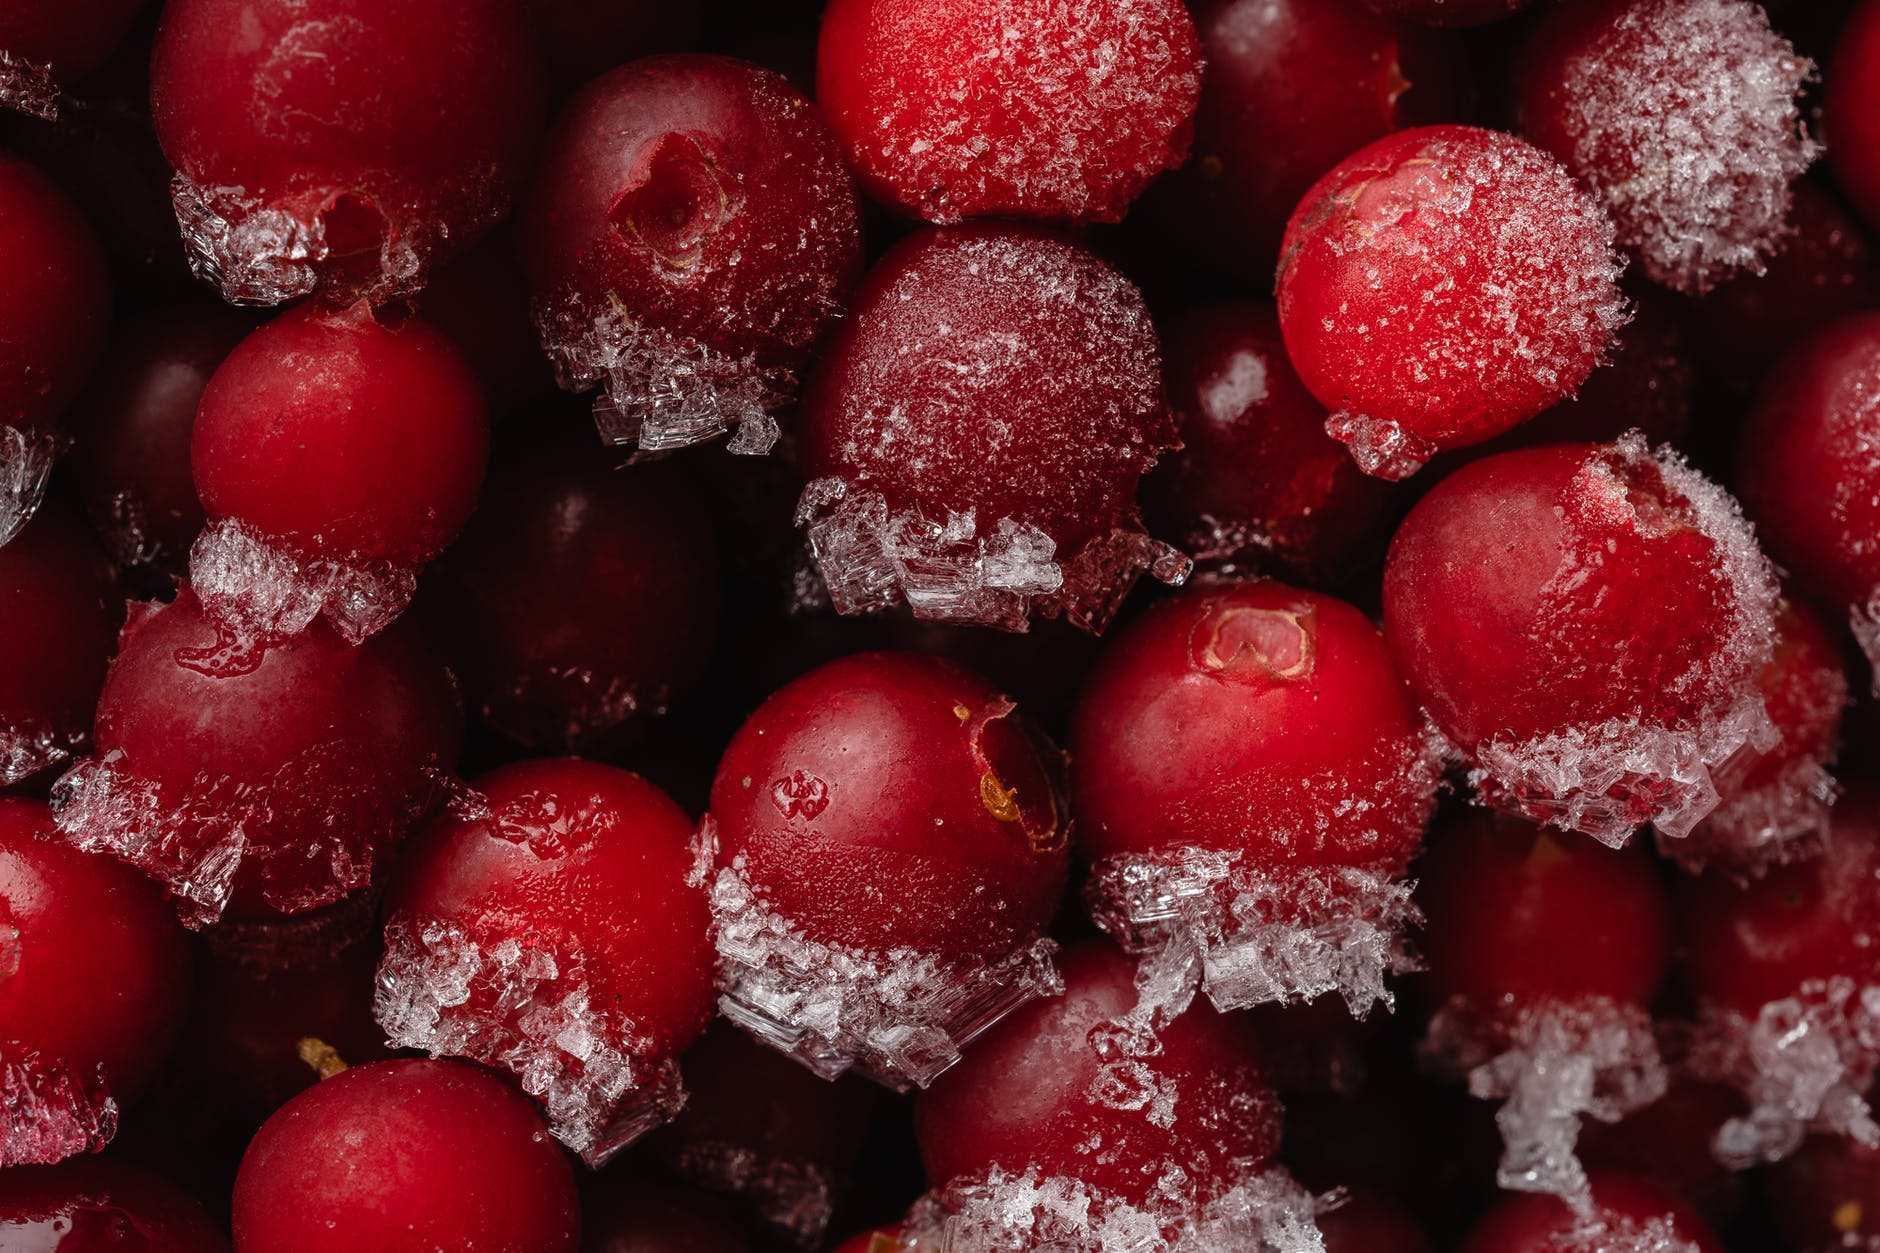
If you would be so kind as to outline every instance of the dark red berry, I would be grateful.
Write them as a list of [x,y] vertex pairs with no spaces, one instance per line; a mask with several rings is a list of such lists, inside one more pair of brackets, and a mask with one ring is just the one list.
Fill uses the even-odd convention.
[[158,1177],[110,1157],[72,1160],[56,1166],[11,1168],[0,1174],[0,1241],[22,1253],[228,1253],[228,1239],[199,1203]]

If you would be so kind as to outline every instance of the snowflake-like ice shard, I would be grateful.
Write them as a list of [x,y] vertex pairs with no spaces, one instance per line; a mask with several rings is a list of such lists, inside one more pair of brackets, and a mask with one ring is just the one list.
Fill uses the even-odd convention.
[[42,501],[55,463],[68,441],[56,433],[0,425],[0,547],[10,542],[35,515]]
[[117,1127],[118,1105],[110,1093],[101,1068],[93,1075],[77,1074],[69,1067],[34,1051],[22,1051],[11,1045],[0,1046],[0,1168],[34,1164],[50,1164],[78,1154],[96,1152],[112,1140]]

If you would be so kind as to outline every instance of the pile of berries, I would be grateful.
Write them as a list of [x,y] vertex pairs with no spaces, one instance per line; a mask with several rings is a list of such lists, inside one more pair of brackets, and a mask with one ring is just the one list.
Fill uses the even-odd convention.
[[1817,1253],[1880,1248],[1880,0],[0,0],[0,1253]]

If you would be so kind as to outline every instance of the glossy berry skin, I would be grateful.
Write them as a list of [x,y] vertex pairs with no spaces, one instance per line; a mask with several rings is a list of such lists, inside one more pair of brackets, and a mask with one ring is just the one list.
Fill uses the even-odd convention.
[[458,1061],[393,1060],[348,1069],[293,1099],[262,1126],[243,1157],[233,1202],[234,1243],[238,1253],[403,1253],[418,1248],[475,1249],[498,1253],[575,1253],[579,1239],[578,1205],[572,1171],[528,1100],[487,1071]]
[[0,1246],[42,1253],[229,1253],[229,1240],[197,1202],[165,1180],[114,1158],[81,1158],[52,1166],[11,1168],[0,1175]]
[[[187,588],[170,605],[140,607],[125,629],[98,705],[94,742],[99,757],[134,786],[147,786],[177,824],[177,854],[239,822],[246,842],[233,887],[237,912],[299,912],[332,902],[369,882],[373,860],[404,834],[433,791],[428,773],[454,763],[462,732],[462,711],[451,675],[414,625],[404,622],[354,648],[319,623],[269,651],[254,671],[217,678],[187,664],[187,657],[214,651],[218,633]],[[152,873],[175,872],[165,853],[152,849]]]
[[1194,268],[1266,290],[1275,267],[1284,228],[1300,199],[1318,178],[1352,152],[1402,127],[1440,119],[1452,111],[1459,60],[1439,35],[1377,15],[1358,0],[1207,0],[1195,12],[1206,66],[1189,160],[1154,186],[1137,212],[1150,218],[1156,244],[1184,254]]
[[[60,1072],[84,1088],[96,1084],[120,1102],[138,1095],[162,1065],[182,1023],[189,986],[188,955],[182,931],[154,885],[126,866],[51,843],[52,817],[42,801],[0,797],[0,938],[5,939],[0,986],[0,1057],[32,1078]],[[0,1165],[57,1159],[28,1152],[35,1129],[15,1122],[42,1117],[28,1094],[23,1109],[15,1106],[17,1075],[8,1075],[9,1098]]]
[[1858,1240],[1880,1234],[1880,1151],[1843,1136],[1818,1136],[1809,1138],[1796,1153],[1762,1173],[1762,1193],[1784,1249],[1802,1253],[1806,1250],[1859,1247]]
[[1067,876],[1066,822],[1052,779],[1051,751],[1030,738],[1011,705],[987,681],[947,661],[912,654],[878,653],[846,657],[818,668],[780,689],[740,728],[721,760],[710,799],[724,864],[741,857],[743,873],[774,910],[814,941],[867,952],[909,949],[964,963],[1003,957],[1040,935],[1057,910]]
[[1686,967],[1694,990],[1715,1003],[1753,1018],[1764,1003],[1794,996],[1806,982],[1846,976],[1863,985],[1880,976],[1880,960],[1875,957],[1874,937],[1880,934],[1880,795],[1869,784],[1855,783],[1833,808],[1831,837],[1826,853],[1813,860],[1774,868],[1763,878],[1744,884],[1716,871],[1678,883],[1678,919],[1688,951]]
[[1465,27],[1482,25],[1503,20],[1527,5],[1531,0],[1363,0],[1367,5],[1378,13],[1439,27]]
[[[254,260],[259,281],[239,291],[231,274],[223,273],[224,290],[248,303],[274,304],[312,288],[344,302],[361,293],[382,297],[415,291],[431,256],[469,243],[506,213],[539,135],[544,110],[541,71],[516,0],[426,0],[387,6],[371,0],[321,0],[310,6],[290,0],[185,0],[165,6],[151,61],[151,102],[158,138],[180,177],[225,215],[278,214],[305,230],[323,230],[328,252],[304,279],[283,285],[263,258],[248,258],[240,247],[222,260],[237,266]],[[399,259],[397,274],[380,272],[386,257]]]
[[72,459],[89,515],[117,561],[124,564],[152,564],[169,571],[179,570],[206,518],[195,488],[190,462],[190,441],[200,399],[215,370],[252,328],[250,320],[218,303],[201,301],[145,315],[123,329],[109,349],[103,370],[74,415],[77,445]]
[[1576,391],[1591,373],[1624,315],[1609,225],[1554,159],[1514,136],[1458,125],[1398,131],[1344,159],[1304,195],[1286,231],[1277,288],[1280,319],[1289,354],[1307,388],[1340,417],[1332,428],[1370,472],[1401,478],[1438,450],[1478,443],[1515,426]]
[[210,517],[237,519],[302,558],[419,566],[442,551],[474,510],[488,455],[488,413],[483,391],[468,361],[442,333],[415,318],[395,327],[383,324],[361,303],[336,313],[297,308],[268,323],[239,343],[212,376],[201,400],[189,447],[194,483]]
[[1438,780],[1422,759],[1419,717],[1376,628],[1357,610],[1335,598],[1264,581],[1205,582],[1155,606],[1108,644],[1089,678],[1073,720],[1069,747],[1081,849],[1093,861],[1116,854],[1161,852],[1189,845],[1244,854],[1258,866],[1357,867],[1393,875],[1404,870],[1419,843]]
[[1636,1005],[1647,1005],[1662,983],[1669,967],[1672,932],[1670,904],[1651,860],[1640,849],[1613,850],[1579,834],[1551,831],[1508,817],[1473,810],[1440,825],[1417,867],[1417,899],[1428,919],[1418,946],[1427,963],[1427,986],[1435,1005],[1458,997],[1486,1015],[1546,1002],[1601,998]]
[[987,216],[1069,222],[1115,222],[1156,175],[1179,164],[1187,153],[1200,82],[1200,48],[1193,22],[1179,0],[944,0],[835,0],[824,9],[818,53],[818,99],[866,193],[886,206],[939,224]]
[[123,608],[104,555],[79,521],[59,507],[42,511],[0,554],[0,790],[60,760],[85,739],[112,652]]
[[1822,107],[1829,156],[1837,181],[1871,224],[1880,224],[1880,3],[1864,0],[1842,26],[1827,72]]
[[597,333],[606,347],[691,360],[703,355],[772,372],[795,372],[838,311],[861,271],[860,209],[836,146],[815,108],[778,74],[728,57],[669,54],[633,62],[592,81],[562,112],[552,129],[521,226],[537,322],[552,356],[559,341],[593,333],[596,321],[611,322]]
[[1153,1118],[1144,1108],[1120,1109],[1095,1095],[1109,1073],[1099,1037],[1138,1005],[1134,962],[1103,940],[1086,940],[1068,947],[1059,957],[1066,993],[1026,1004],[990,1029],[953,1069],[915,1099],[915,1128],[928,1178],[935,1183],[983,1177],[992,1166],[1017,1175],[1033,1167],[1043,1176],[1069,1176],[1096,1192],[1134,1205],[1146,1202],[1170,1168],[1182,1168],[1202,1204],[1268,1163],[1279,1146],[1279,1107],[1257,1059],[1257,1047],[1243,1016],[1223,1016],[1198,1000],[1159,1032],[1160,1051],[1138,1063],[1152,1073],[1161,1092],[1176,1094],[1173,1120]]
[[1745,501],[1774,557],[1790,569],[1803,587],[1832,605],[1863,607],[1880,585],[1880,468],[1870,450],[1880,438],[1880,406],[1873,401],[1880,384],[1880,313],[1859,313],[1828,324],[1792,349],[1765,381],[1742,435],[1738,466]]
[[469,528],[429,575],[439,639],[448,645],[473,705],[488,723],[523,744],[577,744],[628,720],[656,715],[704,673],[717,629],[721,581],[711,522],[688,475],[672,465],[637,465],[621,471],[590,437],[547,437],[533,430],[496,460],[496,469]]
[[[595,763],[565,758],[518,762],[477,778],[472,786],[488,800],[490,818],[439,817],[410,841],[387,901],[386,917],[444,921],[462,928],[479,946],[492,947],[524,930],[562,955],[580,953],[591,1002],[630,1024],[632,1034],[650,1041],[647,1060],[674,1057],[703,1030],[713,1011],[713,968],[705,897],[687,884],[693,823],[667,795],[635,774]],[[488,1007],[471,1003],[464,1013],[489,1012]]]
[[13,0],[0,15],[0,51],[41,66],[49,66],[54,83],[67,86],[98,68],[123,39],[144,0],[28,0]]
[[[1587,1247],[1587,1235],[1575,1231],[1582,1222],[1561,1198],[1539,1193],[1509,1193],[1478,1222],[1461,1245],[1461,1253],[1570,1253]],[[1697,1253],[1723,1253],[1724,1246],[1692,1207],[1675,1192],[1645,1177],[1614,1172],[1591,1172],[1593,1220],[1630,1226],[1668,1216],[1676,1239]]]
[[35,166],[0,151],[0,426],[30,431],[54,428],[78,395],[103,348],[110,321],[112,302],[104,254],[78,207]]
[[1312,579],[1343,573],[1381,529],[1394,498],[1390,488],[1356,468],[1345,448],[1325,432],[1326,411],[1301,383],[1287,358],[1276,314],[1270,304],[1226,300],[1190,309],[1163,326],[1167,388],[1182,448],[1163,457],[1141,490],[1152,531],[1179,541],[1192,556]]

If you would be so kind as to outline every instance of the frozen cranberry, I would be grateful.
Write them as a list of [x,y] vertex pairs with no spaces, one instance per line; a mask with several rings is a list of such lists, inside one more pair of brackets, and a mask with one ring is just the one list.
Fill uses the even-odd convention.
[[1652,456],[1635,435],[1610,446],[1559,445],[1487,456],[1444,479],[1410,512],[1391,546],[1383,587],[1386,632],[1414,691],[1441,731],[1474,768],[1473,779],[1491,802],[1619,843],[1648,818],[1672,838],[1682,837],[1717,801],[1708,775],[1745,743],[1770,739],[1751,680],[1770,654],[1776,596],[1773,578],[1734,502],[1667,451]]
[[1162,397],[1159,345],[1139,291],[1090,253],[1056,237],[1015,228],[978,226],[917,234],[893,248],[873,269],[805,391],[800,454],[811,481],[799,509],[835,607],[845,613],[872,611],[905,599],[921,617],[1024,629],[1029,612],[1062,613],[1097,631],[1154,552],[1136,529],[1134,499],[1138,478],[1175,439]]
[[1502,20],[1525,6],[1530,0],[1363,0],[1367,5],[1378,13],[1441,27],[1463,27],[1481,25]]
[[4,1088],[4,1116],[0,1118],[0,1167],[55,1160],[101,1147],[115,1132],[119,1099],[134,1097],[160,1068],[181,1024],[188,985],[188,959],[183,934],[152,884],[124,866],[50,843],[52,817],[43,802],[0,797],[0,1088]]
[[317,290],[344,303],[360,295],[381,299],[417,290],[434,258],[470,242],[507,212],[540,131],[544,109],[541,72],[520,6],[515,0],[419,0],[391,5],[366,0],[179,0],[165,5],[151,65],[151,95],[158,136],[178,174],[172,195],[196,273],[234,303],[273,305]]
[[1377,16],[1357,0],[1210,0],[1195,7],[1206,70],[1197,111],[1192,157],[1148,193],[1136,214],[1150,220],[1157,247],[1182,252],[1196,269],[1212,274],[1224,271],[1238,283],[1269,285],[1286,223],[1302,196],[1325,171],[1362,146],[1406,125],[1438,120],[1452,109],[1452,84],[1460,60],[1439,36]]
[[537,34],[552,84],[573,90],[605,72],[639,57],[686,47],[700,32],[703,19],[698,7],[661,0],[526,0],[531,22]]
[[1301,383],[1286,356],[1276,314],[1270,305],[1233,301],[1196,307],[1166,325],[1168,391],[1182,449],[1163,458],[1142,491],[1153,528],[1177,537],[1196,558],[1270,568],[1309,579],[1342,572],[1377,535],[1394,498],[1388,487],[1359,471],[1343,447],[1325,432],[1326,411]]
[[76,1159],[56,1166],[7,1169],[0,1177],[0,1246],[26,1253],[228,1253],[228,1239],[198,1203],[162,1179],[115,1159]]
[[574,744],[634,717],[656,714],[704,673],[718,619],[719,573],[711,522],[690,479],[671,466],[643,465],[617,471],[592,441],[530,432],[514,455],[497,457],[497,468],[468,529],[435,569],[436,619],[464,678],[471,700],[490,724],[525,744]]
[[57,116],[59,89],[97,69],[124,38],[144,0],[12,0],[0,14],[0,106],[50,119]]
[[1116,221],[1156,175],[1179,164],[1187,154],[1200,85],[1200,50],[1194,24],[1179,0],[956,0],[939,7],[916,0],[835,0],[824,10],[818,54],[817,96],[866,192],[882,203],[933,222],[952,223],[966,217],[995,216],[1061,221]]
[[1324,1241],[1325,1253],[1434,1253],[1433,1247],[1414,1220],[1401,1206],[1377,1192],[1359,1192],[1349,1196],[1342,1205],[1318,1216],[1318,1225]]
[[737,425],[732,451],[766,453],[778,434],[770,411],[794,394],[794,379],[861,273],[860,209],[834,141],[813,107],[778,74],[726,57],[677,55],[645,59],[615,70],[585,87],[555,122],[522,227],[538,330],[567,387],[578,390],[604,379],[609,398],[596,412],[605,438],[657,452],[709,439]]
[[712,1014],[712,965],[705,897],[689,884],[691,821],[667,795],[633,774],[574,758],[511,764],[475,781],[478,813],[442,815],[410,843],[387,901],[386,953],[380,964],[377,1016],[394,1043],[511,1069],[546,1106],[556,1135],[596,1162],[673,1114],[681,1098],[675,1057],[701,1032]]
[[459,1062],[396,1059],[346,1070],[293,1099],[260,1128],[243,1159],[232,1202],[235,1246],[242,1253],[400,1253],[417,1248],[472,1249],[494,1253],[574,1253],[580,1227],[573,1173],[527,1100],[488,1072]]
[[83,386],[104,343],[112,301],[103,254],[79,210],[41,171],[24,161],[0,151],[0,547],[13,538],[37,508],[58,449],[57,424]]
[[1346,443],[1365,472],[1398,479],[1411,474],[1439,450],[1475,444],[1520,424],[1585,383],[1625,314],[1609,223],[1553,158],[1512,135],[1460,126],[1414,128],[1377,141],[1342,161],[1305,194],[1286,231],[1277,288],[1280,320],[1289,354],[1304,383],[1333,414],[1326,429]]
[[405,831],[434,791],[433,773],[453,763],[462,731],[462,713],[450,674],[415,627],[405,623],[355,648],[319,624],[276,647],[251,672],[223,678],[205,673],[188,659],[215,646],[217,632],[187,588],[169,605],[140,605],[125,630],[98,704],[94,758],[61,780],[59,822],[64,840],[88,849],[115,853],[160,879],[175,892],[189,921],[216,918],[233,897],[237,911],[297,913],[326,904],[371,883],[376,862]]
[[205,520],[190,469],[190,437],[202,393],[218,365],[252,328],[249,320],[219,304],[202,302],[168,308],[139,318],[121,331],[108,353],[103,371],[74,416],[79,443],[73,459],[91,519],[120,565],[151,565],[178,572]]
[[1870,223],[1880,224],[1880,3],[1864,0],[1842,27],[1827,74],[1822,117],[1836,179]]
[[961,1064],[915,1100],[916,1131],[929,1178],[936,1184],[980,1180],[996,1169],[1009,1177],[1035,1171],[1038,1177],[1069,1179],[1102,1199],[1142,1207],[1175,1194],[1190,1205],[1204,1205],[1264,1167],[1279,1147],[1279,1104],[1256,1059],[1257,1047],[1244,1022],[1197,1003],[1167,1023],[1151,1016],[1139,1000],[1134,964],[1104,941],[1090,940],[1071,946],[1061,956],[1065,994],[1025,1006],[988,1032]]
[[1672,1190],[1644,1177],[1615,1172],[1598,1172],[1593,1175],[1591,1213],[1578,1215],[1559,1197],[1532,1193],[1507,1194],[1474,1228],[1461,1246],[1462,1253],[1579,1253],[1588,1249],[1670,1247],[1701,1253],[1723,1253],[1723,1246],[1697,1212]]
[[722,1213],[722,1206],[706,1195],[647,1177],[621,1177],[604,1174],[583,1200],[581,1253],[751,1253],[752,1245]]
[[1818,153],[1802,125],[1797,95],[1814,68],[1771,28],[1766,13],[1752,0],[1580,0],[1547,9],[1528,35],[1518,79],[1520,117],[1524,133],[1559,157],[1612,214],[1621,244],[1637,256],[1648,278],[1678,290],[1700,293],[1738,269],[1759,269],[1783,233],[1792,184]]
[[1880,647],[1873,622],[1880,609],[1880,500],[1880,461],[1871,452],[1880,438],[1880,313],[1860,313],[1837,320],[1800,342],[1766,379],[1742,436],[1738,466],[1745,501],[1775,557],[1792,570],[1802,586],[1830,603],[1852,609],[1858,633],[1872,658]]
[[[1050,985],[1036,942],[1058,908],[1067,875],[1066,822],[1053,780],[1055,752],[1029,736],[1013,705],[979,676],[936,658],[878,652],[843,658],[804,675],[772,695],[730,741],[712,787],[710,822],[717,843],[713,909],[726,1013],[762,1038],[831,1077],[852,1063],[896,1086],[929,1082],[990,1019]],[[845,1012],[795,1020],[790,1005],[840,1004]]]
[[1880,1150],[1844,1137],[1812,1136],[1796,1154],[1762,1175],[1762,1196],[1785,1249],[1798,1253],[1814,1250],[1857,1248],[1880,1234]]
[[0,549],[0,790],[65,760],[85,742],[121,618],[121,605],[112,584],[108,563],[81,524],[60,508],[43,512],[10,544]]

